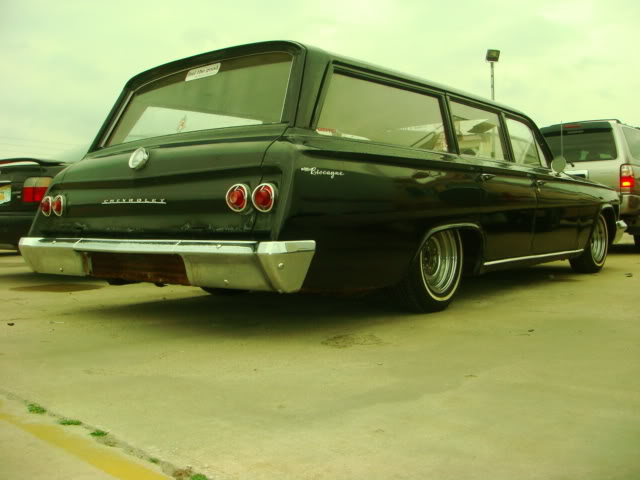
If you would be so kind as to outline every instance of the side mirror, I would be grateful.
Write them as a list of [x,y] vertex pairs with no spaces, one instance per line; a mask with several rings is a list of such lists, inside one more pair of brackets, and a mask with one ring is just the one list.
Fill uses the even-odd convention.
[[566,159],[562,156],[558,156],[554,158],[553,159],[551,163],[551,168],[555,173],[559,175],[561,173],[565,170],[567,163]]

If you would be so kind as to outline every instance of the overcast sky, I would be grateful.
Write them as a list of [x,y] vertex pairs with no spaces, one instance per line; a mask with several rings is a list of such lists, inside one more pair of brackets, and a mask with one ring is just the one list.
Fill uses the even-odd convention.
[[432,0],[186,0],[166,1],[0,0],[0,37],[2,68],[0,79],[0,158],[22,156],[53,158],[78,155],[87,148],[127,80],[136,73],[169,61],[229,46],[263,40],[295,40],[428,79],[490,98],[490,66],[484,59],[487,48],[501,49],[500,61],[496,66],[496,100],[526,112],[540,126],[563,121],[598,118],[619,118],[625,123],[640,126],[640,105],[637,97],[640,85],[640,0],[460,0],[454,1]]

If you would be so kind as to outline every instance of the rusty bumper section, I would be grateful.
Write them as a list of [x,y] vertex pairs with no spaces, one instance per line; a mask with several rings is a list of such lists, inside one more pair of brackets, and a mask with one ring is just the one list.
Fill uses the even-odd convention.
[[20,242],[20,250],[29,267],[39,273],[79,276],[91,276],[101,278],[190,285],[205,287],[272,291],[289,293],[300,290],[315,252],[315,241],[256,242],[252,241],[237,241],[133,240],[23,237]]

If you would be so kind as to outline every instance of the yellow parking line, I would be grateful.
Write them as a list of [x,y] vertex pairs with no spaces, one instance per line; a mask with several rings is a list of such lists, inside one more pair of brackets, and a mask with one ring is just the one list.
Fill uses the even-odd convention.
[[88,436],[84,438],[76,434],[65,431],[67,427],[37,423],[27,422],[13,415],[0,412],[0,419],[5,421],[21,429],[50,444],[60,448],[77,457],[83,461],[121,480],[166,480],[170,477],[150,469],[124,456],[120,451],[98,444]]

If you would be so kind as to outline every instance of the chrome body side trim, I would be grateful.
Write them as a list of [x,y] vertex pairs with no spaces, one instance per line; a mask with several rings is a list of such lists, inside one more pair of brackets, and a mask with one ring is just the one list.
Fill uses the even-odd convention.
[[482,234],[482,230],[477,224],[469,222],[463,222],[459,223],[446,224],[440,225],[429,230],[424,236],[421,241],[418,251],[415,253],[414,258],[418,256],[420,252],[426,243],[429,237],[438,232],[450,229],[474,229]]
[[305,279],[315,251],[316,244],[314,240],[273,242],[239,241],[157,240],[130,240],[112,239],[23,237],[20,241],[20,250],[28,266],[36,272],[41,273],[81,276],[91,276],[90,252],[101,252],[131,254],[179,255],[184,262],[189,283],[194,286],[281,292],[288,293],[299,291]]
[[559,256],[568,255],[580,254],[584,249],[580,249],[578,250],[574,250],[534,255],[513,258],[509,258],[485,262],[484,262],[483,266],[489,266],[513,262],[531,260],[541,259]]

